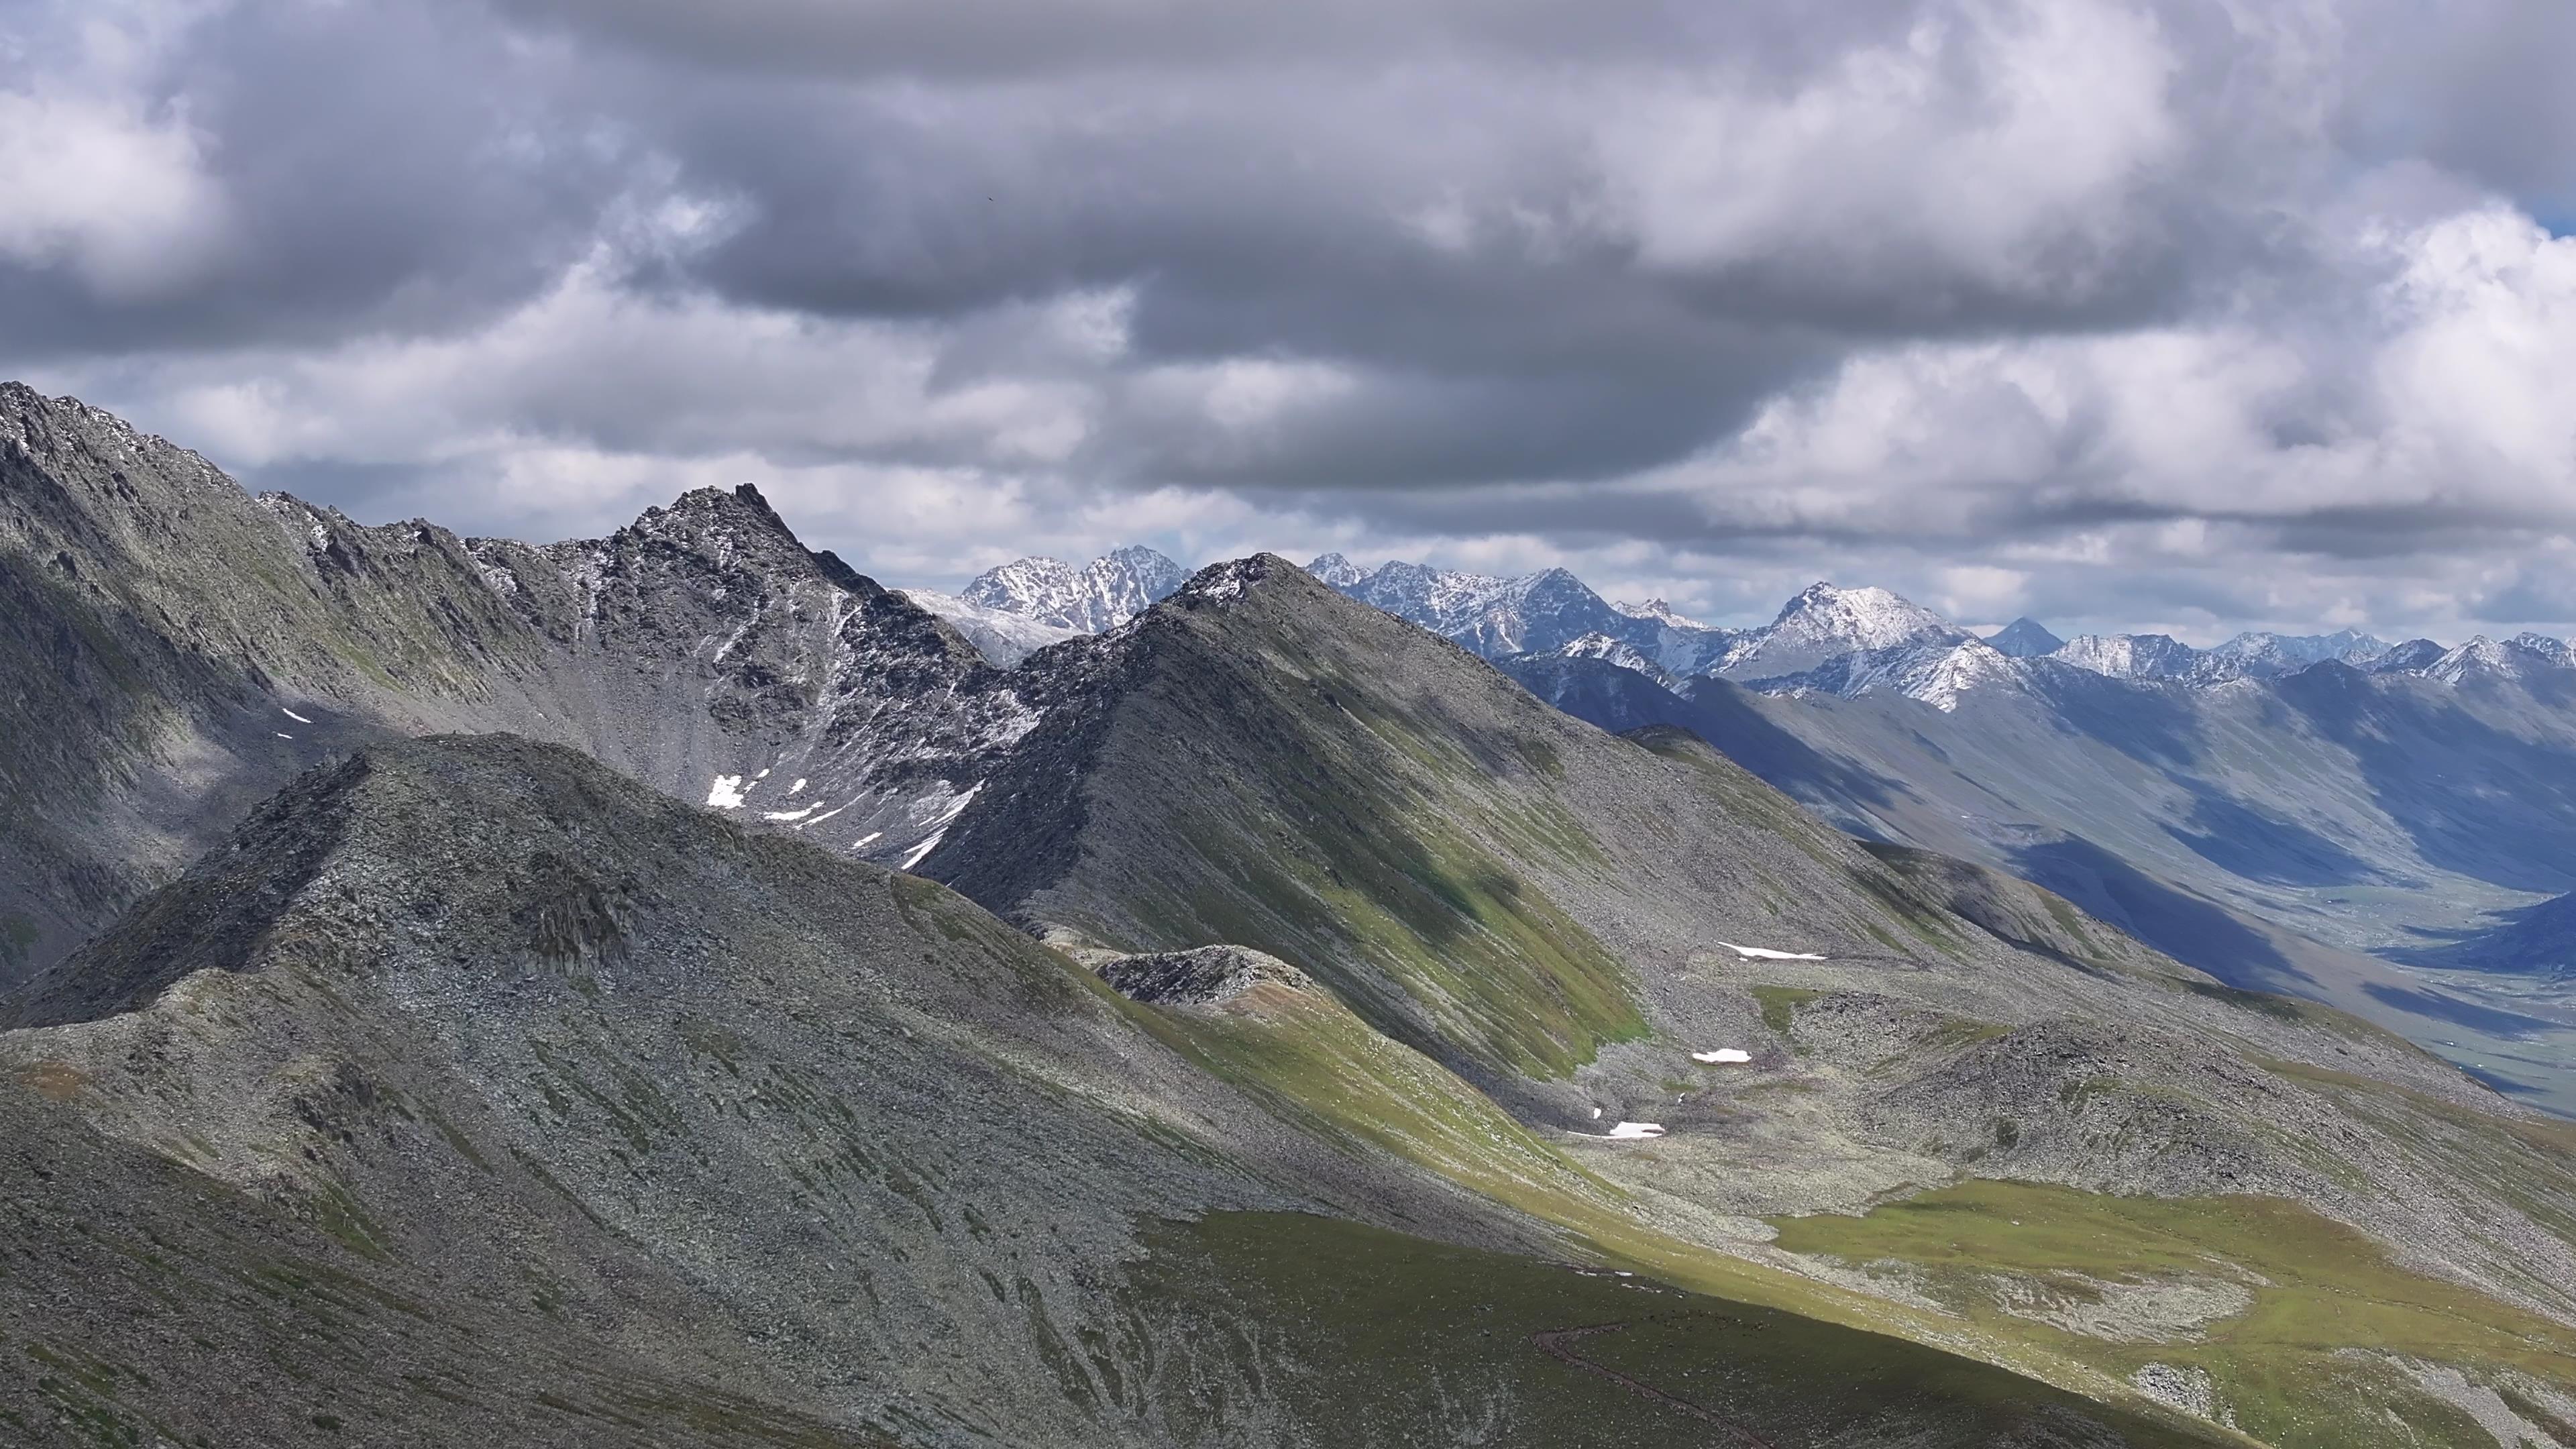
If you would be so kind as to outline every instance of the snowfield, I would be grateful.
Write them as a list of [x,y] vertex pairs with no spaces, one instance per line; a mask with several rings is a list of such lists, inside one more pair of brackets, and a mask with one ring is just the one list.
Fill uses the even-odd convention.
[[1734,943],[1721,941],[1717,944],[1732,950],[1740,957],[1748,959],[1777,960],[1822,961],[1829,958],[1821,954],[1788,952],[1771,948],[1739,945]]

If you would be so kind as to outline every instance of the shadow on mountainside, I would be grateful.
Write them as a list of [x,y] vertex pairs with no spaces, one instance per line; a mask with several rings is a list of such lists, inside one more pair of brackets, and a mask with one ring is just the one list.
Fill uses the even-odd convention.
[[2378,808],[2409,834],[2420,857],[2434,866],[2516,890],[2557,893],[2576,885],[2576,752],[2502,731],[2458,703],[2377,688],[2357,672],[2341,666],[2319,666],[2279,683],[2280,695],[2316,731],[2351,752]]
[[2217,905],[2153,879],[2104,848],[2068,834],[2007,847],[2015,873],[2054,892],[2162,952],[2210,973],[2229,985],[2250,990],[2296,993],[2302,984],[2314,989],[2314,977],[2293,964],[2270,940]]
[[1764,716],[1741,686],[1717,678],[1699,677],[1684,682],[1682,695],[1667,690],[1633,671],[1601,660],[1536,657],[1505,661],[1504,670],[1534,694],[1563,711],[1617,735],[1653,724],[1686,729],[1764,781],[1808,804],[1868,808],[1889,806],[1913,792],[1902,782],[1819,751]]
[[2323,835],[2260,812],[2195,781],[2178,778],[2174,781],[2196,797],[2184,827],[2162,822],[2162,831],[2217,867],[2246,880],[2275,886],[2306,887],[2351,885],[2384,879],[2384,873]]
[[2180,685],[2159,687],[2151,683],[2110,679],[2073,666],[2058,666],[2038,671],[2042,693],[2066,727],[2140,761],[2167,770],[2196,770],[2207,764],[2207,753],[2193,707]]

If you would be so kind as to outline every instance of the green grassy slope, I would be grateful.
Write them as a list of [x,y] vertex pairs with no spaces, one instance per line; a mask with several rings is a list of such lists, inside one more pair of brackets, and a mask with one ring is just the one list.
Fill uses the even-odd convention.
[[[1989,1334],[2078,1359],[2125,1378],[2154,1363],[2199,1370],[2211,1377],[2218,1403],[2241,1429],[2269,1444],[2326,1448],[2373,1442],[2410,1442],[2476,1449],[2495,1441],[2464,1408],[2427,1390],[2402,1361],[2450,1366],[2489,1389],[2560,1443],[2570,1442],[2563,1407],[2576,1393],[2576,1329],[2509,1307],[2459,1285],[2405,1270],[2369,1239],[2278,1198],[2151,1199],[2111,1197],[2031,1184],[1975,1182],[1889,1204],[1862,1218],[1825,1216],[1779,1220],[1782,1248],[1869,1266],[1932,1296]],[[2107,1337],[2083,1330],[2088,1306],[2173,1285],[2214,1285],[2208,1319]]]
[[[1352,1444],[1463,1442],[1502,1446],[1771,1446],[1775,1449],[2028,1445],[2082,1443],[2172,1446],[2226,1442],[2168,1416],[2111,1409],[1950,1354],[1769,1309],[1710,1299],[1653,1278],[1431,1244],[1354,1224],[1293,1215],[1223,1214],[1163,1234],[1145,1274],[1167,1301],[1205,1299],[1175,1267],[1184,1264],[1227,1285],[1200,1353],[1263,1364],[1267,1389]],[[1223,1443],[1224,1405],[1206,1409],[1210,1441]]]

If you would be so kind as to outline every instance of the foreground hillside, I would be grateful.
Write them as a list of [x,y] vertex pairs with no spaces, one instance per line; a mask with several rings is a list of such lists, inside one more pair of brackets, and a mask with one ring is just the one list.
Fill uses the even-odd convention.
[[[0,1414],[36,1443],[170,1441],[829,1444],[1302,1442],[1359,1428],[1387,1443],[1482,1424],[1517,1443],[1703,1443],[1712,1421],[1799,1443],[2184,1442],[2187,1436],[1975,1364],[1847,1329],[1528,1258],[1599,1261],[1593,1248],[1360,1140],[1329,1138],[1192,1063],[1148,1009],[937,886],[742,831],[552,747],[489,738],[379,747],[297,782],[188,875],[22,996],[0,1041],[14,1227]],[[1386,1121],[1470,1097],[1425,1062],[1384,1088]],[[1583,1177],[1533,1140],[1526,1156],[1576,1191]],[[1597,1347],[1587,1335],[1642,1318],[1639,1334]]]

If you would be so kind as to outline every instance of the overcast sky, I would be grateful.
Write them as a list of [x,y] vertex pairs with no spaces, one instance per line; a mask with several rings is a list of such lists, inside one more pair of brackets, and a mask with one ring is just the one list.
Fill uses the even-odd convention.
[[690,486],[755,481],[805,534],[889,582],[948,585],[1007,557],[1149,542],[1192,564],[1264,547],[1515,572],[1561,562],[1615,596],[1659,594],[1718,622],[1760,618],[1813,578],[1889,585],[1966,622],[2165,628],[2205,642],[2241,626],[2366,624],[2390,635],[2576,625],[2575,7],[2562,0],[1554,0],[0,0],[0,373],[110,407],[235,471],[378,522],[421,514],[467,531],[546,538],[603,532]]

